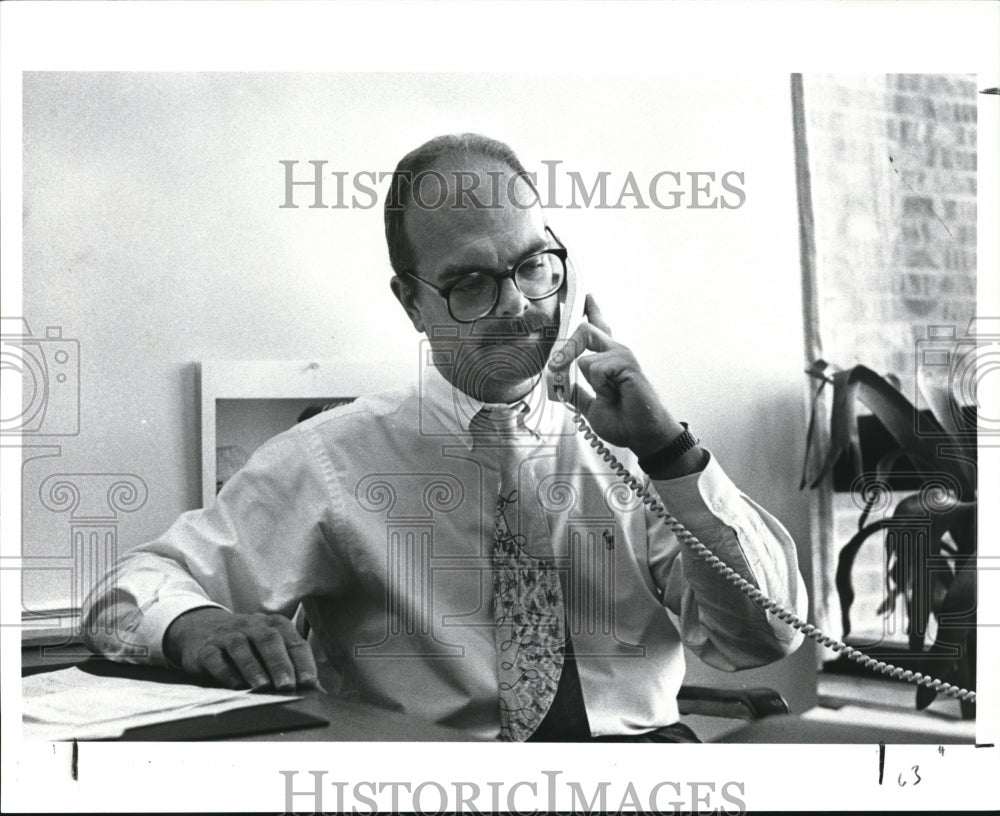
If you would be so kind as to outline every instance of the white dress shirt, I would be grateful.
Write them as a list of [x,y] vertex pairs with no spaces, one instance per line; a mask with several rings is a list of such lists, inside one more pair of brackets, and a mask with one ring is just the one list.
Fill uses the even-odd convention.
[[[163,636],[174,618],[194,608],[217,605],[237,613],[306,611],[314,652],[337,671],[336,693],[465,730],[476,738],[496,738],[500,731],[490,559],[499,470],[489,451],[474,449],[468,423],[483,405],[456,390],[431,366],[416,388],[365,398],[319,415],[266,442],[223,487],[211,508],[184,513],[161,538],[130,550],[84,605],[85,636],[90,647],[120,661],[164,663]],[[746,598],[691,554],[613,473],[576,429],[565,406],[547,401],[542,387],[528,397],[532,452],[521,465],[520,528],[527,540],[547,536],[563,579],[566,615],[592,735],[637,734],[678,721],[676,695],[685,673],[683,642],[710,665],[729,671],[763,665],[793,652],[803,637]],[[736,488],[710,454],[703,472],[651,485],[669,511],[710,549],[774,600],[804,617],[807,600],[792,539],[780,523]],[[642,475],[631,451],[611,448],[627,469]]]

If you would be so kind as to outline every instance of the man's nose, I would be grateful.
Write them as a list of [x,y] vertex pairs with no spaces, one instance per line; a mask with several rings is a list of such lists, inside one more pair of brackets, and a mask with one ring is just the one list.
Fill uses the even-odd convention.
[[497,303],[493,312],[498,316],[519,316],[525,312],[530,302],[516,286],[513,278],[509,277],[500,282],[500,288]]

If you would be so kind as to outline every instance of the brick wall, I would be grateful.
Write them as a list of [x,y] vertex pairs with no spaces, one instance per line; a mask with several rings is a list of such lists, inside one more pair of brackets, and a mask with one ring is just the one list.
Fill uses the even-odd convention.
[[898,74],[882,76],[805,75],[804,87],[818,261],[822,337],[826,359],[842,367],[861,362],[882,373],[891,372],[900,377],[904,393],[914,400],[914,345],[929,324],[958,322],[963,329],[975,313],[976,237],[976,86],[971,77]]
[[[817,282],[824,358],[842,368],[860,362],[881,373],[898,375],[903,393],[916,404],[915,342],[926,335],[928,325],[956,323],[961,334],[976,311],[976,84],[971,76],[895,74],[891,75],[804,75],[803,85],[817,252]],[[903,637],[903,620],[883,621],[875,614],[885,585],[881,538],[875,537],[864,546],[855,568],[854,633],[870,641]],[[834,545],[837,552],[857,528],[858,508],[850,496],[834,497]],[[831,613],[836,621],[839,607],[835,595],[829,599]],[[833,574],[825,576],[826,593],[832,593]],[[827,557],[819,563],[836,564]]]

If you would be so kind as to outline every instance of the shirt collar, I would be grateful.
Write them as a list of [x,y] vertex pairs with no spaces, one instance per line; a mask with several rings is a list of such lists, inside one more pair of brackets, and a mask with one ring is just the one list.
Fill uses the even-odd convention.
[[[445,430],[459,437],[471,448],[473,439],[470,426],[473,419],[483,408],[492,406],[465,393],[451,384],[432,363],[422,366],[421,383],[421,410],[429,412],[443,425]],[[528,407],[525,419],[525,428],[536,438],[544,440],[553,428],[553,407],[562,408],[547,399],[546,390],[540,381],[522,400]]]

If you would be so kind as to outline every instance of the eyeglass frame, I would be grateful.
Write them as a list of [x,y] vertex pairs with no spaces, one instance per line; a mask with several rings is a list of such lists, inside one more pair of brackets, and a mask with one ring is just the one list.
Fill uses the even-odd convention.
[[[554,248],[548,248],[530,253],[516,262],[509,271],[501,274],[488,274],[496,282],[496,292],[494,302],[485,313],[473,319],[460,319],[453,314],[450,299],[451,292],[466,278],[462,277],[443,287],[438,286],[408,270],[402,271],[401,274],[419,281],[432,289],[445,300],[449,313],[453,320],[460,323],[472,323],[489,314],[496,306],[500,298],[502,282],[511,278],[518,292],[531,301],[543,300],[557,294],[565,285],[569,275],[568,262],[568,250],[550,227],[546,225],[545,230],[558,245]],[[548,294],[537,297],[531,296],[521,290],[517,283],[516,276],[517,270],[527,261],[544,254],[554,254],[559,258],[563,266],[564,276],[558,287]]]

